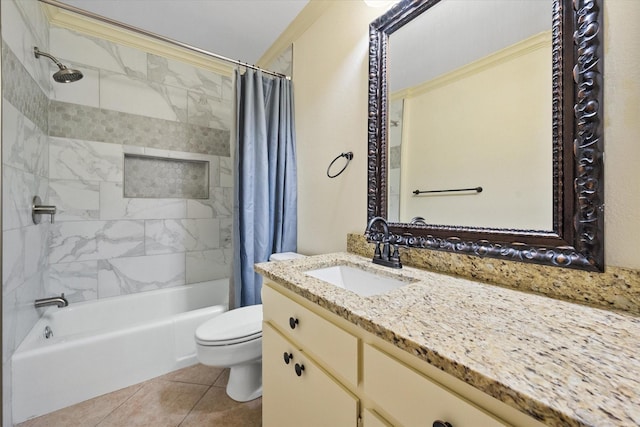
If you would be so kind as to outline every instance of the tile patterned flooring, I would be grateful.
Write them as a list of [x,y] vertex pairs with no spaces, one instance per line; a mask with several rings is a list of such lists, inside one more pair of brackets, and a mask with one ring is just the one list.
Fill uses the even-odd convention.
[[262,398],[243,403],[235,402],[226,395],[225,388],[228,377],[228,370],[198,364],[119,390],[77,404],[18,424],[17,427],[105,427],[109,426],[118,427],[148,426],[159,427],[204,427],[208,426],[225,427],[261,427]]

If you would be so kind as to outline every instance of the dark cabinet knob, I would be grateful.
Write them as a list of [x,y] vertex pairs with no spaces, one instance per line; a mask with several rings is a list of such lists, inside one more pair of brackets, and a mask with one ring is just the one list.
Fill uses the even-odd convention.
[[289,364],[290,362],[293,358],[293,354],[291,353],[284,352],[284,356],[283,356],[285,364]]
[[299,376],[300,377],[305,369],[304,365],[295,363],[295,369],[297,376]]
[[291,329],[295,329],[297,324],[299,323],[297,318],[291,317],[289,319],[289,324]]
[[449,422],[437,420],[433,422],[433,427],[454,427]]

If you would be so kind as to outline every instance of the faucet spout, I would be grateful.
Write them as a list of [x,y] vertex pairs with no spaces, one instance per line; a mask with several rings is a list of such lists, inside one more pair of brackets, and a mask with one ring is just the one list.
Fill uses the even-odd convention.
[[[381,217],[374,217],[369,220],[365,233],[367,238],[376,242],[376,246],[374,256],[372,260],[373,263],[393,268],[402,268],[397,244],[393,244],[393,253],[390,249],[390,235],[387,221]],[[374,226],[378,223],[382,224],[382,238],[378,237],[380,233],[372,233]],[[382,250],[380,246],[382,242]]]
[[52,305],[55,305],[60,308],[68,306],[68,300],[64,297],[64,293],[62,293],[61,296],[40,299],[36,299],[34,304],[36,308],[39,308]]

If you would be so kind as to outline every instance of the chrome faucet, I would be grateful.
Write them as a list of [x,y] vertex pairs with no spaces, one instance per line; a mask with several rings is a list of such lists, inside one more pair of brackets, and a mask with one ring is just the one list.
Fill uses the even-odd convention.
[[59,308],[68,306],[68,300],[64,297],[64,293],[62,293],[61,296],[52,297],[40,299],[36,299],[34,304],[36,308],[39,308],[51,305],[57,305]]
[[[374,256],[372,260],[373,263],[393,268],[402,268],[399,252],[397,243],[393,245],[393,252],[390,251],[390,236],[388,224],[384,218],[380,217],[373,217],[369,222],[365,231],[365,236],[369,239],[376,242],[376,246]],[[377,223],[381,223],[383,231],[381,238],[379,237],[380,233],[373,233],[372,230]]]

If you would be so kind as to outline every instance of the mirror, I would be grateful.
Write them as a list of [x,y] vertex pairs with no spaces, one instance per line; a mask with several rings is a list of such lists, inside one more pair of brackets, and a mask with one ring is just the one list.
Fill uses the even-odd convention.
[[401,245],[595,271],[604,271],[603,228],[604,221],[602,111],[603,64],[602,12],[599,0],[538,0],[513,2],[508,0],[403,0],[370,25],[368,155],[368,219],[378,215],[388,219],[393,241]]
[[[410,222],[412,218],[420,217],[432,224],[552,231],[552,65],[551,20],[552,0],[446,0],[438,3],[390,35],[388,63],[389,135],[387,219],[396,222]],[[517,180],[504,177],[523,177]]]

